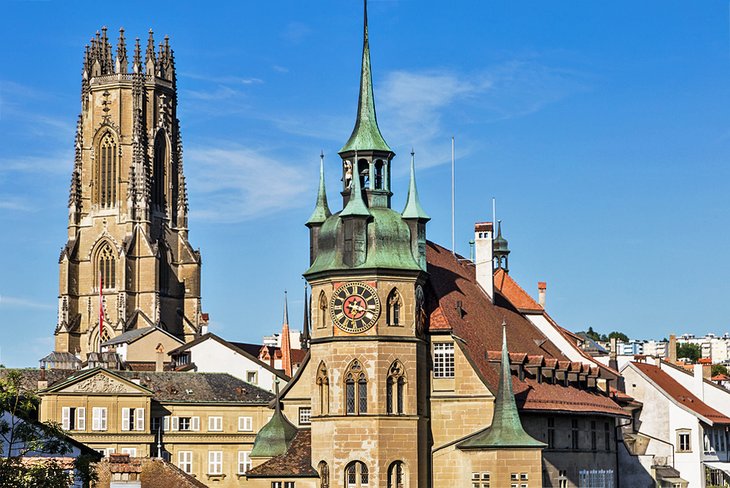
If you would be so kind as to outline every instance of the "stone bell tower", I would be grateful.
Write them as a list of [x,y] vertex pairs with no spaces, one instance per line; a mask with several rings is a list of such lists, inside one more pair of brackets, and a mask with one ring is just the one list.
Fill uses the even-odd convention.
[[151,29],[144,54],[137,38],[131,63],[128,59],[124,30],[120,30],[115,56],[106,29],[102,28],[86,47],[82,71],[81,108],[75,139],[75,158],[69,198],[68,240],[61,253],[58,318],[55,334],[55,351],[81,354],[83,360],[89,352],[98,351],[100,342],[131,330],[147,327],[159,327],[187,341],[198,335],[201,320],[200,299],[200,253],[189,244],[187,223],[188,203],[182,160],[182,146],[177,109],[175,59],[167,37],[156,48]]
[[304,274],[312,289],[310,357],[309,367],[315,368],[311,418],[312,464],[320,474],[330,473],[333,479],[345,479],[345,486],[395,486],[413,488],[429,486],[430,460],[426,391],[428,387],[428,360],[423,309],[425,284],[427,279],[425,253],[427,216],[420,205],[416,188],[414,154],[411,155],[411,178],[405,210],[399,212],[391,209],[391,166],[395,154],[384,140],[377,123],[372,81],[366,3],[359,97],[356,121],[352,134],[340,152],[342,210],[331,213],[324,186],[324,159],[321,160],[319,189],[314,212],[306,224],[310,231],[310,267]]

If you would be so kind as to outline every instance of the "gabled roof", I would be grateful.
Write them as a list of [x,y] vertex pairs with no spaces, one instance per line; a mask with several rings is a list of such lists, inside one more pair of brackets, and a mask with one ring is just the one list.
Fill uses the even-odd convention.
[[[498,391],[499,373],[497,364],[488,361],[486,352],[500,350],[501,324],[504,319],[507,325],[509,352],[535,356],[542,355],[548,367],[560,360],[570,366],[570,360],[496,288],[493,303],[476,282],[475,267],[471,262],[430,241],[427,244],[427,256],[430,287],[426,305],[429,316],[429,332],[450,331],[452,335],[462,339],[459,343],[487,387],[493,392]],[[523,380],[513,377],[513,387],[518,406],[521,410],[534,411],[556,411],[594,413],[622,416],[627,415],[612,399],[598,391],[537,381],[528,377]],[[437,331],[432,327],[434,321],[439,324]]]
[[102,343],[102,346],[116,345],[125,343],[129,344],[153,332],[157,331],[173,339],[183,345],[184,342],[163,329],[158,327],[144,327],[142,328],[130,330],[121,334]]
[[542,313],[543,307],[536,302],[527,292],[514,281],[510,275],[501,268],[494,272],[494,287],[517,308],[520,312],[529,313]]
[[[252,361],[281,379],[288,381],[288,377],[280,371],[273,368],[268,364],[258,359],[258,351],[264,346],[243,343],[229,342],[214,334],[209,332],[169,352],[171,356],[188,350],[194,346],[208,340],[212,340],[234,351]],[[295,358],[293,353],[292,357]]]
[[[139,394],[148,396],[152,396],[152,391],[141,385],[137,384],[126,378],[119,372],[109,370],[99,367],[90,369],[80,370],[75,374],[41,391],[40,394],[57,393],[67,389],[71,393],[84,393],[88,394],[101,393],[128,394]],[[91,379],[98,376],[107,379],[103,381]],[[75,386],[80,388],[74,389]]]
[[687,411],[694,414],[701,420],[711,425],[715,424],[730,425],[730,418],[709,406],[665,372],[657,366],[651,364],[638,362],[631,362],[630,366],[636,369],[658,389],[680,406]]

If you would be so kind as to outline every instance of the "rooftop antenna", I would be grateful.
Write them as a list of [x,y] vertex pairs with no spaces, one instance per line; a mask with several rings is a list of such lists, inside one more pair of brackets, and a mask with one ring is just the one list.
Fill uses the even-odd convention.
[[455,139],[452,135],[451,142],[451,226],[452,254],[456,255],[455,250]]

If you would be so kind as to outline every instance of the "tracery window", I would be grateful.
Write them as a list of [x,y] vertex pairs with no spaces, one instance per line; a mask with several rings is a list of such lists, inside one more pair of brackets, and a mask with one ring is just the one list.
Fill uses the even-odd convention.
[[396,361],[390,366],[386,383],[386,408],[387,414],[404,414],[404,400],[406,380],[405,377],[405,369],[400,361]]
[[319,391],[320,411],[320,415],[324,415],[329,414],[329,381],[327,369],[325,363],[321,362],[318,369],[316,381]]
[[345,406],[347,414],[355,415],[367,413],[367,380],[364,371],[360,363],[357,359],[353,360],[344,376],[345,388]]
[[363,463],[359,461],[353,461],[346,466],[345,473],[345,484],[346,488],[365,488],[369,487],[369,472],[367,466]]
[[98,161],[96,182],[97,186],[96,193],[97,197],[97,201],[102,208],[111,208],[116,205],[117,189],[117,146],[116,141],[112,133],[107,131],[101,139],[99,144],[97,153]]
[[405,488],[405,472],[404,463],[400,461],[394,461],[390,466],[388,472],[388,488]]
[[161,209],[164,208],[166,201],[165,197],[166,191],[166,174],[167,148],[165,136],[162,132],[159,132],[155,140],[154,150],[153,171],[152,178],[153,182],[152,186],[153,192],[153,203]]
[[395,287],[390,293],[388,297],[387,304],[387,321],[388,325],[393,326],[401,326],[401,314],[402,300],[400,294]]
[[116,260],[116,253],[110,244],[106,241],[102,246],[98,252],[98,268],[101,280],[101,286],[105,289],[111,289],[115,288],[116,278],[115,274]]
[[318,465],[318,469],[320,476],[320,488],[330,488],[329,475],[329,470],[328,465],[325,461],[321,461]]

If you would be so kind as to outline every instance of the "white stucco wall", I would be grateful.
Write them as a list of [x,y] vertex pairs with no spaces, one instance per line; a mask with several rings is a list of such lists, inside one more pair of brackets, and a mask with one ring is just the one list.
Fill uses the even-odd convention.
[[[227,373],[242,380],[247,381],[247,373],[253,371],[257,372],[257,386],[273,392],[275,375],[258,363],[212,339],[208,339],[190,348],[191,360],[196,366],[198,372],[212,372]],[[280,388],[285,386],[286,382],[281,379]]]

